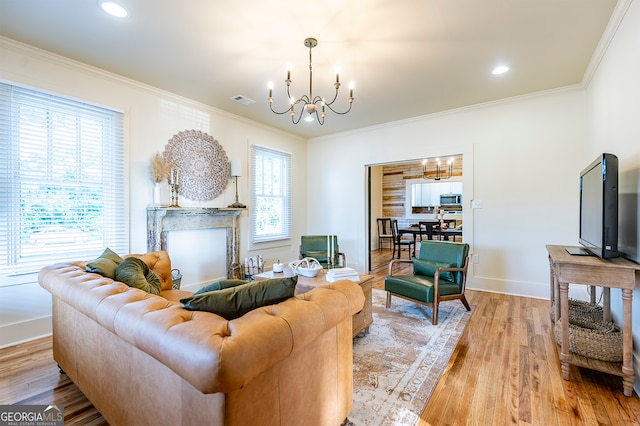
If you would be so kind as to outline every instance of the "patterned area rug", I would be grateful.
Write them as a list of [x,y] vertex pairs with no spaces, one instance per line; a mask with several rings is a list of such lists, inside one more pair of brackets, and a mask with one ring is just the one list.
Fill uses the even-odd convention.
[[349,418],[354,426],[373,425],[414,425],[418,420],[445,368],[473,312],[467,312],[460,300],[440,303],[438,326],[431,325],[431,308],[393,296],[390,310],[384,307],[386,294],[383,290],[373,289],[373,322],[368,335],[361,334],[354,339],[354,406]]

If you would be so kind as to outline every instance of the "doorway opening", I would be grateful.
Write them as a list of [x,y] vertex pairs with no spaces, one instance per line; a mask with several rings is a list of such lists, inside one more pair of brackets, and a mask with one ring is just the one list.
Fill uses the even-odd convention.
[[[432,238],[460,241],[464,240],[463,227],[465,191],[463,175],[463,157],[461,153],[444,157],[410,160],[400,162],[366,165],[367,199],[367,230],[368,242],[367,271],[372,271],[382,266],[373,264],[372,259],[381,262],[391,260],[395,244],[389,239],[381,239],[379,234],[378,218],[389,218],[397,220],[398,228],[408,233],[420,227],[420,222],[429,223],[435,226]],[[414,232],[418,245],[421,238],[428,237]],[[372,258],[372,251],[376,252]]]

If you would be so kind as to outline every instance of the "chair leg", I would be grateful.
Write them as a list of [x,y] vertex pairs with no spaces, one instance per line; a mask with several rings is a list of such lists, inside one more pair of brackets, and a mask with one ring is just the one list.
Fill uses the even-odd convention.
[[385,307],[388,308],[390,308],[391,304],[391,293],[388,291],[387,291]]
[[434,303],[433,305],[432,314],[432,323],[433,325],[437,325],[438,319],[438,304]]
[[469,304],[466,299],[465,295],[462,295],[462,297],[460,299],[463,304],[467,310],[467,311],[471,311],[470,305]]

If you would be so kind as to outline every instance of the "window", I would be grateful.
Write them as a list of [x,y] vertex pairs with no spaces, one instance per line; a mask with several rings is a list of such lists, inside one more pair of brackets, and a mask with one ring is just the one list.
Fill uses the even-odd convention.
[[291,155],[283,152],[253,145],[252,150],[253,189],[252,198],[252,235],[254,243],[291,238],[291,187],[290,183],[291,177]]
[[25,88],[0,83],[0,276],[13,276],[37,272],[43,266],[61,261],[96,258],[106,246],[121,253],[128,249],[127,207],[124,180],[123,118],[121,113]]

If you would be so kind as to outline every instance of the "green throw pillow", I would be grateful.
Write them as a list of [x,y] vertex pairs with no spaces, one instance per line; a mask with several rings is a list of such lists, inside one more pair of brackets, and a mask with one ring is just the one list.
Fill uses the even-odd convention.
[[125,258],[116,269],[115,274],[115,280],[122,282],[131,287],[138,288],[144,291],[155,295],[159,295],[161,290],[161,283],[158,277],[148,266],[145,262],[140,259],[133,257]]
[[113,279],[115,278],[115,272],[117,267],[123,260],[120,256],[108,248],[106,248],[103,252],[98,258],[91,262],[86,265],[86,271],[100,274],[101,275]]
[[200,289],[193,294],[196,295],[212,291],[216,291],[224,289],[229,288],[248,283],[249,281],[237,279],[226,279],[214,282]]
[[293,296],[298,279],[297,275],[292,277],[280,278],[254,282],[215,291],[198,294],[181,300],[186,310],[205,311],[219,315],[228,320],[238,318],[251,311],[262,306],[277,304]]
[[[434,277],[437,269],[441,267],[444,268],[449,268],[453,266],[452,264],[443,262],[413,258],[414,273],[417,275],[422,275],[427,276]],[[445,271],[440,273],[440,278],[451,282],[455,282],[454,281],[453,273],[449,271]]]

